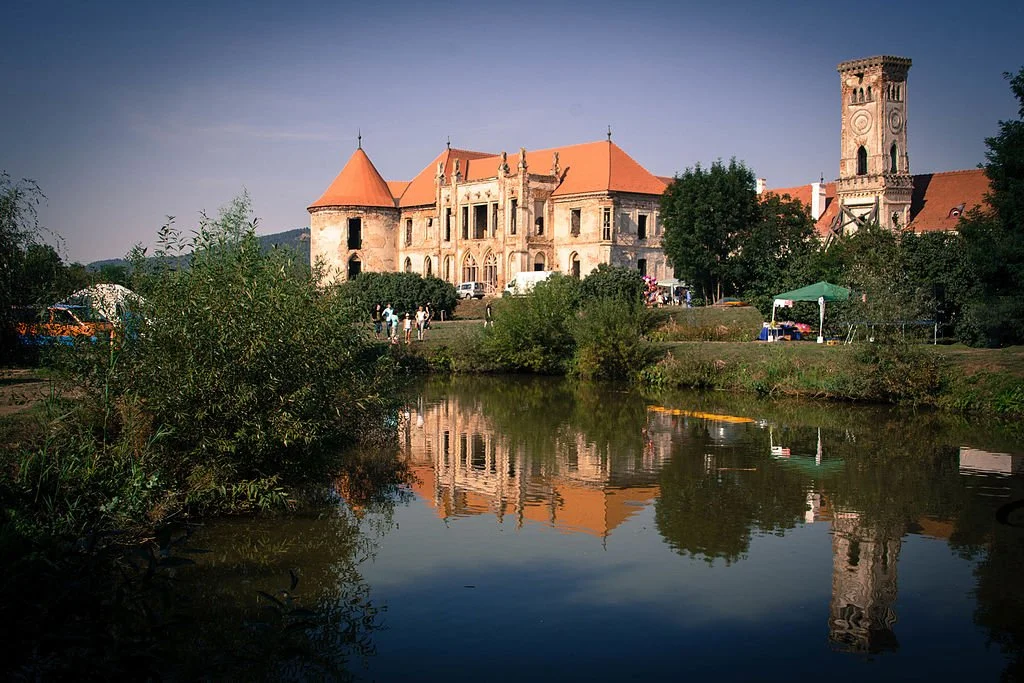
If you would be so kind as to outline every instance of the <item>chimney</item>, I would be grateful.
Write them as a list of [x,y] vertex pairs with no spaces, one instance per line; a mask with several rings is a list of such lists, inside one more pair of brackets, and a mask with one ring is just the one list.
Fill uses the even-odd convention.
[[766,183],[766,178],[758,178],[756,181],[756,191],[757,195],[761,195],[767,190]]
[[824,212],[826,203],[826,194],[825,185],[823,180],[811,184],[811,216],[814,221],[818,220]]

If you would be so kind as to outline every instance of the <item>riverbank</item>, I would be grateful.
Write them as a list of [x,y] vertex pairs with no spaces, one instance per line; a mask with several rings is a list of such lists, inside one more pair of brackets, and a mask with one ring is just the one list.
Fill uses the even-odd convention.
[[[774,343],[752,342],[762,318],[755,308],[740,307],[687,309],[671,308],[653,310],[650,337],[653,362],[638,372],[634,382],[653,388],[693,388],[750,393],[768,397],[791,396],[840,401],[927,406],[947,411],[1013,418],[1024,415],[1024,347],[977,349],[960,345],[900,344],[893,345],[865,344],[826,346],[807,341]],[[434,372],[467,374],[504,371],[479,350],[484,332],[483,321],[472,316],[480,306],[459,307],[456,320],[436,322],[424,342],[413,344],[410,352]],[[501,323],[501,300],[494,302],[495,318]]]

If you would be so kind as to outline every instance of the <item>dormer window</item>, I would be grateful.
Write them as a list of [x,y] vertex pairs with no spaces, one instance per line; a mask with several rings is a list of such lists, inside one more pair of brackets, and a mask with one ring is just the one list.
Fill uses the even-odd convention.
[[962,203],[950,209],[947,218],[959,218],[963,214],[966,204]]

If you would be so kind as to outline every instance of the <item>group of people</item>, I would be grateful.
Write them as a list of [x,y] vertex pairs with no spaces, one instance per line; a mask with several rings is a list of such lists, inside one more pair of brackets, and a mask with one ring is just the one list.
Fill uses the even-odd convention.
[[415,326],[417,341],[423,341],[434,315],[429,302],[418,307],[415,313],[406,312],[404,316],[399,314],[390,302],[384,308],[381,303],[376,303],[371,313],[371,322],[373,323],[375,338],[380,340],[382,335],[393,344],[397,344],[399,340],[399,327],[403,330],[405,344],[411,344],[413,327]]

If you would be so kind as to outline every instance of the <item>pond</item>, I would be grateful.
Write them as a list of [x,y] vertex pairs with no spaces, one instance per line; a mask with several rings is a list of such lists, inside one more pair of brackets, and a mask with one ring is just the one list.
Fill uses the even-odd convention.
[[219,522],[197,532],[193,545],[209,549],[182,578],[201,584],[204,599],[268,605],[285,633],[303,632],[296,650],[312,660],[280,675],[317,677],[337,662],[360,680],[611,680],[708,675],[733,680],[790,680],[826,676],[830,681],[1020,677],[1024,672],[1024,517],[1011,503],[1024,499],[1024,448],[1015,434],[938,415],[836,404],[774,403],[736,396],[683,393],[651,398],[606,387],[535,378],[455,378],[429,381],[412,393],[399,422],[398,469],[370,456],[337,480],[340,499],[331,513],[302,519]]

